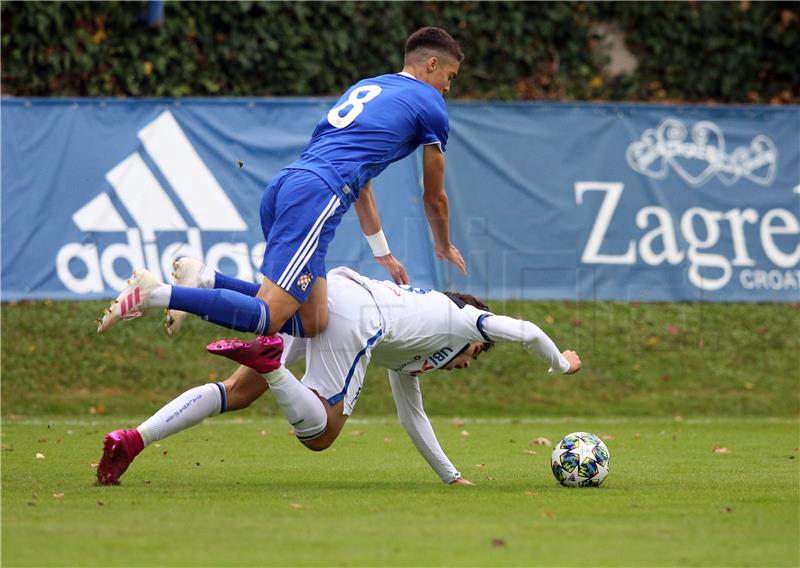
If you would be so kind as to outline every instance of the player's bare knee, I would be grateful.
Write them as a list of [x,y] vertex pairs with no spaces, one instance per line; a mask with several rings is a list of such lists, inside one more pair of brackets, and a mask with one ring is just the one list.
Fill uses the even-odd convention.
[[323,451],[329,448],[332,444],[334,440],[333,439],[317,438],[319,439],[301,441],[306,447],[312,451],[318,452]]

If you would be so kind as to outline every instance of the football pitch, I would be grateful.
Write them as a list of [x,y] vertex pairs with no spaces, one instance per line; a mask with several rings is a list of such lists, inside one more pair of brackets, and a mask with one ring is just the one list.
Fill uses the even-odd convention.
[[[160,566],[253,565],[528,566],[532,565],[683,566],[797,566],[800,562],[800,463],[798,418],[636,419],[433,419],[441,444],[474,487],[454,487],[442,485],[415,450],[394,417],[350,421],[334,446],[326,452],[311,453],[294,440],[282,418],[220,417],[145,449],[117,487],[92,485],[104,433],[111,428],[136,425],[138,420],[99,418],[78,420],[15,418],[4,420],[2,442],[2,565],[7,566]],[[605,440],[611,452],[611,472],[601,488],[568,489],[558,486],[549,469],[550,448],[533,442],[538,437],[556,441],[575,429],[593,432]]]

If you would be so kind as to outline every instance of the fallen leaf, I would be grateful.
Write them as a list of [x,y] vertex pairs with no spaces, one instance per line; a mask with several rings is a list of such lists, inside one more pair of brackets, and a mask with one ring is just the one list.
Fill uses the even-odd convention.
[[465,423],[464,419],[454,418],[451,423],[454,426],[458,428],[462,428],[465,424]]
[[475,464],[475,467],[480,468],[484,468],[486,464],[481,463],[479,464]]
[[53,493],[53,497],[56,498],[62,498],[64,497],[64,493],[62,492],[56,492],[58,493]]
[[94,468],[96,469],[99,465],[99,463],[90,463],[90,467]]
[[162,450],[162,456],[166,456],[168,452],[168,450],[164,450],[163,452]]
[[653,347],[657,345],[660,341],[660,337],[656,335],[649,335],[645,341],[645,344],[649,347]]
[[762,326],[756,330],[759,335],[764,335],[769,332],[769,327],[767,326]]
[[531,490],[527,491],[526,491],[523,493],[527,496],[535,496],[536,494],[536,492]]
[[501,547],[506,545],[505,540],[501,538],[493,538],[491,542],[492,546]]
[[578,319],[574,319],[573,321],[573,325],[576,327],[578,327],[582,326],[582,320]]
[[243,419],[241,416],[238,416],[234,418],[234,422],[237,424],[239,424],[243,423],[244,420]]
[[45,455],[43,453],[37,452],[35,456],[37,458],[35,459],[43,460],[45,459]]
[[663,382],[668,382],[670,379],[670,375],[665,373],[660,376],[660,380]]
[[265,436],[267,435],[267,431],[265,430],[261,430],[260,434],[261,436]]
[[525,452],[523,453],[530,455],[536,455],[537,452],[534,450],[527,449],[523,451]]
[[722,510],[727,513],[730,513],[734,510],[731,507],[727,506]]
[[554,518],[555,516],[555,512],[549,511],[544,511],[542,515],[548,518]]
[[541,445],[548,447],[552,447],[552,443],[551,440],[550,440],[545,437],[537,437],[530,442],[530,444]]
[[460,433],[460,435],[464,437],[468,437],[470,435],[468,431],[464,430],[463,429]]
[[553,316],[549,314],[546,314],[544,317],[544,321],[549,324],[551,324],[551,325],[555,323],[555,320]]
[[290,506],[290,508],[295,509],[299,509],[303,508],[303,505],[298,503],[291,503]]
[[355,430],[349,433],[350,435],[356,437],[361,436],[365,433],[363,431]]
[[385,443],[390,443],[394,440],[390,437],[385,437],[384,440]]
[[729,449],[725,447],[715,447],[712,449],[713,453],[718,453],[720,454],[729,453]]
[[672,324],[668,324],[667,329],[670,336],[675,337],[680,334],[680,329],[676,326]]

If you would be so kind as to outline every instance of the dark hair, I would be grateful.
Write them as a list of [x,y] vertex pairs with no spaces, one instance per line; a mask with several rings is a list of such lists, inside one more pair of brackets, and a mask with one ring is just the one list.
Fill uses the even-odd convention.
[[[470,305],[483,311],[490,311],[488,307],[484,302],[472,295],[458,292],[445,292],[443,293],[461,309],[466,305]],[[485,341],[482,350],[483,352],[487,352],[494,346],[494,342]],[[468,344],[464,349],[470,345]]]
[[443,292],[449,298],[460,308],[462,308],[466,305],[470,305],[484,311],[490,311],[487,305],[479,299],[472,295],[458,292]]
[[447,32],[443,29],[436,27],[423,27],[412,34],[407,40],[405,46],[405,54],[406,58],[420,50],[427,50],[445,53],[453,58],[460,63],[464,58],[463,52],[457,41]]

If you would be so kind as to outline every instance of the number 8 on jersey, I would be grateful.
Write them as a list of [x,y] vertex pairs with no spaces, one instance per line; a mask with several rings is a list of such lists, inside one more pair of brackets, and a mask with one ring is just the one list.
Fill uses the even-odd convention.
[[[334,127],[338,129],[344,128],[350,125],[364,109],[364,104],[376,98],[382,91],[381,87],[374,85],[366,85],[353,90],[345,101],[340,105],[331,109],[327,116],[328,122]],[[350,106],[350,110],[341,117],[340,112]]]

